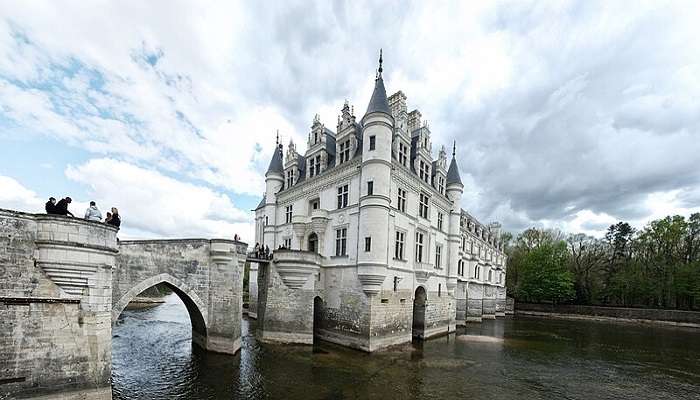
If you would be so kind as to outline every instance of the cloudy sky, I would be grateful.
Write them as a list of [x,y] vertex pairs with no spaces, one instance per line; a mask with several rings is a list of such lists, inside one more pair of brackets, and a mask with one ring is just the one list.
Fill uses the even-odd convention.
[[170,1],[0,2],[0,207],[39,212],[49,195],[74,197],[73,211],[80,214],[92,198],[104,209],[118,205],[124,219],[123,237],[252,236],[252,211],[264,190],[264,172],[272,153],[277,129],[285,142],[303,143],[316,112],[332,128],[346,98],[361,116],[370,97],[378,49],[384,48],[384,77],[389,94],[403,89],[410,109],[418,108],[431,125],[434,150],[458,140],[458,160],[466,190],[462,206],[484,222],[499,220],[511,231],[537,225],[599,235],[610,223],[623,219],[641,227],[652,218],[700,210],[700,2],[588,1],[540,2],[317,2],[253,2],[212,4]]

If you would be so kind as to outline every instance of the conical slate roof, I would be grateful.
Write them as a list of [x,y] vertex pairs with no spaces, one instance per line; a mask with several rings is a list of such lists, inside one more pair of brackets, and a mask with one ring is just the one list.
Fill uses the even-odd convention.
[[273,173],[278,173],[283,175],[284,173],[283,163],[282,150],[282,146],[280,143],[274,152],[266,174]]
[[453,157],[450,164],[447,175],[447,185],[454,184],[456,183],[462,185],[462,183],[458,167],[456,160],[456,159],[453,155]]
[[375,81],[375,85],[373,93],[371,98],[365,115],[376,112],[382,112],[391,115],[385,88],[381,74],[380,74]]

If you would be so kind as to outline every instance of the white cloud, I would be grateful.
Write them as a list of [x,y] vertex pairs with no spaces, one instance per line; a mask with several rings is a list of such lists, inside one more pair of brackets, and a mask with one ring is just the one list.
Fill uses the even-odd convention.
[[0,175],[0,208],[17,210],[21,210],[26,212],[39,213],[44,211],[44,203],[49,199],[43,200],[38,197],[36,193],[27,188],[11,177]]
[[[592,232],[612,219],[640,221],[677,209],[653,199],[669,195],[686,211],[699,207],[697,155],[700,151],[700,57],[697,2],[642,2],[634,4],[588,1],[494,3],[457,1],[440,3],[282,3],[274,5],[230,2],[223,4],[156,3],[0,2],[0,117],[36,133],[48,135],[121,165],[130,165],[165,179],[187,179],[208,184],[213,197],[222,191],[259,195],[263,189],[263,175],[273,148],[275,130],[280,129],[285,145],[291,136],[303,151],[310,122],[316,111],[331,129],[344,99],[349,99],[361,118],[370,95],[377,48],[384,47],[384,75],[388,91],[404,90],[410,109],[419,108],[430,124],[435,149],[458,138],[458,160],[466,187],[463,205],[481,221],[502,220],[506,228],[520,229],[529,225],[549,225]],[[155,232],[174,236],[190,232],[220,232],[204,209],[205,225],[191,221],[161,221]],[[92,162],[70,169],[98,168]],[[156,226],[150,221],[136,230]]]
[[156,171],[142,168],[122,161],[104,158],[91,160],[81,165],[66,168],[66,176],[73,181],[84,184],[90,188],[91,200],[95,200],[104,214],[112,207],[118,207],[122,219],[123,229],[122,237],[179,237],[232,238],[237,233],[246,241],[252,237],[252,216],[250,212],[238,209],[227,195],[216,192],[208,188],[179,181],[161,174]]

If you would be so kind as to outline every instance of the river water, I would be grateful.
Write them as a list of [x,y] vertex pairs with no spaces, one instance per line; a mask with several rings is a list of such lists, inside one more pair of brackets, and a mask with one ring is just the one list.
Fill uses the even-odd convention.
[[235,356],[207,353],[192,345],[190,321],[185,307],[174,294],[166,297],[166,303],[153,309],[124,311],[114,331],[112,381],[115,399],[409,399],[700,399],[700,330],[580,321],[555,320],[525,317],[485,322],[460,330],[454,335],[371,355],[324,343],[314,346],[274,345],[259,343],[252,334],[255,321],[244,319],[241,352]]

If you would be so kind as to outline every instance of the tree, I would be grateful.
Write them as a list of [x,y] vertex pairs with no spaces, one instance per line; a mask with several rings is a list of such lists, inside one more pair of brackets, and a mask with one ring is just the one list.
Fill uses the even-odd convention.
[[573,274],[567,269],[567,245],[563,240],[549,243],[544,243],[533,249],[523,257],[520,274],[520,282],[517,288],[517,295],[519,299],[538,302],[545,301],[556,303],[573,299],[575,295]]
[[582,304],[591,304],[596,296],[600,286],[599,279],[600,272],[605,264],[606,248],[604,243],[597,239],[583,234],[574,234],[568,236],[566,241],[570,255],[569,260],[569,269],[573,273],[576,295],[576,302]]

